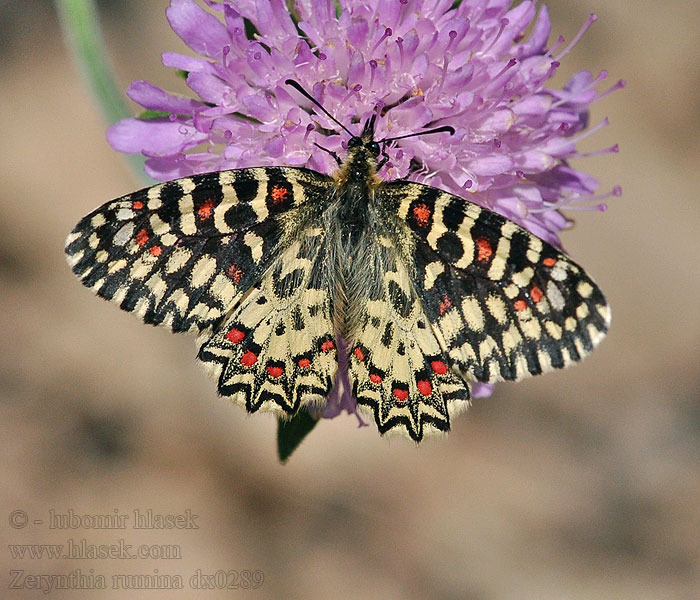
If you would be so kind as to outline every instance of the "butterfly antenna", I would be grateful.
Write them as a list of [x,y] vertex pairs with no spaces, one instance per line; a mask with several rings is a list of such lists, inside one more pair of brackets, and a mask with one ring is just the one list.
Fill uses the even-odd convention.
[[338,155],[333,151],[322,146],[315,142],[314,141],[314,145],[320,149],[330,154],[335,160],[338,164],[338,165],[342,165],[342,162]]
[[291,79],[287,79],[284,83],[294,88],[305,97],[309,100],[316,106],[334,122],[352,137],[356,137],[352,132],[339,121],[315,99],[305,90],[301,86],[299,83]]
[[384,143],[407,138],[412,137],[419,136],[436,133],[444,132],[448,132],[452,135],[454,135],[455,131],[453,127],[449,126],[444,126],[433,129],[404,135],[391,138],[386,138],[377,142],[380,143]]

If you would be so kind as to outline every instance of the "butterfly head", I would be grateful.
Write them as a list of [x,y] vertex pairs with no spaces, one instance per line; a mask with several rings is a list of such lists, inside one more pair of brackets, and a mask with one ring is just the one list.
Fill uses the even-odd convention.
[[356,157],[362,156],[364,160],[376,160],[380,154],[382,149],[379,142],[374,140],[374,132],[376,117],[375,113],[366,123],[360,136],[352,136],[347,144],[348,152],[349,156]]
[[361,135],[357,136],[353,135],[347,142],[348,155],[343,164],[341,170],[344,176],[357,181],[372,179],[383,163],[379,163],[379,157],[383,152],[383,147],[381,143],[374,140],[374,132],[376,117],[375,113],[365,124]]
[[[377,114],[376,111],[367,121],[360,136],[352,136],[348,143],[348,157],[350,161],[355,162],[359,159],[367,163],[371,168],[372,174],[376,174],[390,159],[385,150],[386,144],[398,140],[430,134],[441,133],[448,133],[452,136],[455,132],[453,127],[446,125],[426,130],[394,137],[378,140],[374,140],[375,125]],[[348,130],[343,126],[346,131]]]

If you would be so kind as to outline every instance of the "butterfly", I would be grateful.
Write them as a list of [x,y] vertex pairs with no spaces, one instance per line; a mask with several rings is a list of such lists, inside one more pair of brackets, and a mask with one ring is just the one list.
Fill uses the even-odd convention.
[[[68,264],[86,287],[147,323],[197,335],[198,359],[218,382],[218,392],[252,412],[268,411],[287,418],[325,404],[342,361],[347,364],[352,394],[362,412],[374,419],[381,434],[400,433],[418,442],[431,433],[449,431],[452,418],[470,403],[470,382],[513,381],[570,365],[588,355],[606,334],[611,312],[597,284],[567,255],[504,217],[444,191],[407,180],[384,181],[376,174],[387,159],[383,145],[398,138],[374,141],[375,115],[368,120],[361,135],[350,135],[345,158],[332,176],[293,166],[243,168],[191,176],[150,187],[108,202],[81,220],[66,239]],[[290,84],[335,119],[293,80]],[[447,132],[450,126],[422,133]]]

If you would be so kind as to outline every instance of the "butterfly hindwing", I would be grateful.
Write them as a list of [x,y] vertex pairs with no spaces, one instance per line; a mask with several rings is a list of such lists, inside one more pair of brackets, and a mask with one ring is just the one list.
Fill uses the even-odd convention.
[[218,379],[219,392],[246,406],[249,412],[264,410],[276,412],[283,416],[294,414],[301,405],[312,403],[322,404],[329,392],[338,366],[333,331],[330,297],[323,279],[317,276],[323,260],[323,230],[309,226],[277,257],[261,279],[231,312],[213,335],[203,337],[198,357],[205,365],[210,374]]
[[365,289],[371,293],[365,298],[355,300],[360,303],[357,326],[353,328],[352,338],[356,342],[350,347],[349,372],[353,395],[357,400],[360,408],[370,412],[381,433],[400,433],[418,442],[431,433],[449,431],[451,416],[469,404],[469,391],[464,381],[447,368],[446,359],[410,280],[408,272],[390,236],[380,234],[367,249],[376,253],[372,275],[379,278],[375,285],[368,285]]
[[604,336],[609,325],[610,311],[600,290],[581,268],[563,253],[505,218],[452,195],[424,185],[398,181],[386,185],[386,201],[395,206],[400,219],[414,233],[414,283],[434,332],[451,365],[466,378],[483,382],[515,380],[566,366],[587,356]]

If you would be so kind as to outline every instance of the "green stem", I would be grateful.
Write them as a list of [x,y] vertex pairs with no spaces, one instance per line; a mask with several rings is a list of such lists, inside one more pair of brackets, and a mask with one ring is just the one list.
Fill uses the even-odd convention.
[[[54,0],[66,42],[83,77],[100,107],[106,121],[111,125],[121,119],[133,116],[116,81],[113,68],[109,59],[98,18],[97,11],[93,0]],[[146,177],[143,170],[144,156],[130,154],[129,159],[132,167],[142,179]]]

